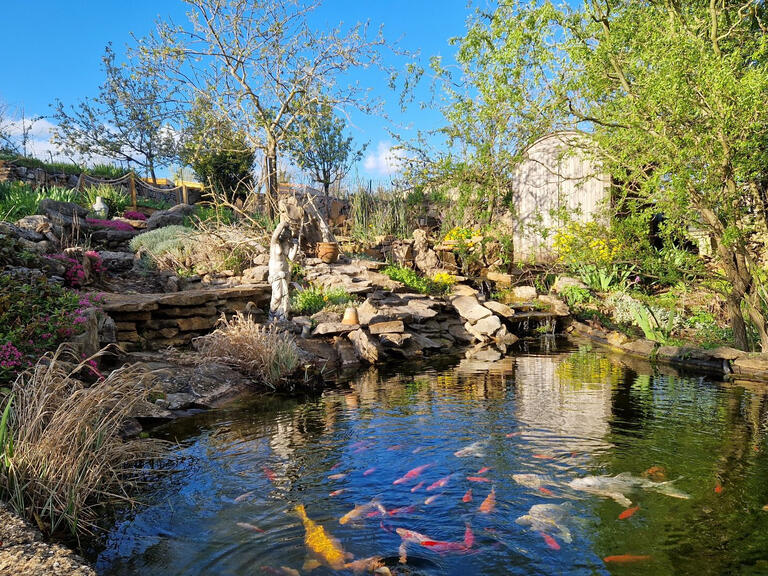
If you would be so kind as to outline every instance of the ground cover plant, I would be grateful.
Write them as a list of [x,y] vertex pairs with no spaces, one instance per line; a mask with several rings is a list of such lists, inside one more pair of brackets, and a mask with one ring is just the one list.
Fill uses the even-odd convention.
[[294,314],[301,315],[311,315],[323,309],[335,306],[343,306],[354,299],[343,287],[326,288],[312,285],[300,290],[296,291],[291,298],[291,310]]
[[33,364],[45,353],[56,349],[59,344],[82,332],[87,319],[84,311],[98,305],[99,298],[95,295],[81,294],[43,278],[32,281],[18,279],[10,275],[1,275],[0,280],[0,384],[12,382],[19,373]]
[[419,275],[415,270],[407,267],[395,264],[391,264],[380,271],[391,279],[402,283],[410,289],[423,294],[439,295],[443,295],[448,293],[455,282],[455,278],[452,275],[444,273],[438,273],[434,278],[430,278]]

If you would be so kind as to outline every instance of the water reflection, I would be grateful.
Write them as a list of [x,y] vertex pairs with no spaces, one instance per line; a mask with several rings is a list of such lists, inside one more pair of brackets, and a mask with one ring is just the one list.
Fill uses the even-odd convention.
[[[716,384],[700,376],[683,376],[583,348],[574,349],[550,340],[561,351],[522,350],[504,357],[475,355],[451,367],[393,372],[365,371],[347,385],[305,400],[262,399],[236,409],[194,417],[164,429],[162,435],[180,441],[178,473],[159,485],[148,508],[127,513],[111,534],[97,567],[104,574],[240,574],[302,569],[307,551],[302,523],[292,509],[303,503],[311,520],[324,526],[354,558],[381,556],[395,574],[593,574],[597,573],[668,574],[760,573],[768,568],[768,489],[765,447],[768,405],[764,388]],[[590,475],[642,474],[653,467],[663,470],[674,489],[692,495],[688,500],[671,498],[659,490],[638,489],[627,495],[638,510],[619,520],[623,508],[612,499],[571,490],[568,481]],[[421,533],[451,546],[408,545],[408,564],[399,564],[401,539],[395,528]],[[337,521],[356,505],[376,501],[361,517],[342,525]],[[605,563],[605,557],[630,555],[649,558],[630,564]],[[496,501],[493,512],[477,510],[493,488]],[[423,466],[418,476],[394,485],[395,480]],[[467,525],[472,529],[472,544],[462,549]],[[511,475],[524,474],[537,480],[519,484]],[[333,574],[332,568],[320,566],[312,574]],[[535,517],[543,512],[547,521],[514,520]],[[446,481],[432,492],[425,488],[441,479]],[[377,516],[378,504],[388,512]]]

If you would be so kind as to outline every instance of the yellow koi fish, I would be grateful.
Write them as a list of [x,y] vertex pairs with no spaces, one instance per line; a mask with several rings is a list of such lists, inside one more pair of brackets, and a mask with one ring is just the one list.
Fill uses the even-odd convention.
[[[295,511],[301,519],[305,529],[305,543],[308,549],[311,553],[321,564],[325,564],[335,570],[343,569],[345,564],[345,554],[338,542],[327,533],[324,528],[307,517],[304,505],[297,505]],[[312,563],[311,566],[317,566],[317,563]]]

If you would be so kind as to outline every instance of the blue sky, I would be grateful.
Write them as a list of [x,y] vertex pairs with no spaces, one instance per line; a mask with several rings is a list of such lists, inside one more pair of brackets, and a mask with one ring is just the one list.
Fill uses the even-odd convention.
[[[26,118],[51,114],[50,104],[57,98],[68,105],[96,95],[103,78],[101,59],[106,44],[111,41],[120,58],[126,44],[132,42],[131,33],[141,37],[150,31],[157,17],[171,17],[178,23],[186,21],[184,4],[175,0],[105,0],[100,2],[79,0],[4,0],[0,27],[0,52],[3,56],[0,71],[0,98],[17,118],[23,109]],[[425,66],[430,56],[441,55],[449,61],[454,49],[448,45],[448,38],[462,34],[470,10],[466,0],[326,0],[312,18],[320,25],[350,24],[367,20],[374,26],[383,25],[386,38],[411,51],[420,51]],[[384,159],[391,141],[386,124],[382,119],[353,115],[350,131],[358,142],[368,142],[367,157],[356,169],[361,178],[388,181],[388,170]],[[366,74],[365,79],[376,93],[386,100],[386,109],[395,124],[425,130],[440,124],[440,114],[434,109],[421,110],[415,105],[405,113],[399,111],[396,94],[389,91],[384,78],[372,79]],[[38,156],[47,160],[50,147],[46,142],[49,125],[43,120],[36,125],[32,135],[37,142],[32,146]],[[425,85],[420,97],[428,97]]]

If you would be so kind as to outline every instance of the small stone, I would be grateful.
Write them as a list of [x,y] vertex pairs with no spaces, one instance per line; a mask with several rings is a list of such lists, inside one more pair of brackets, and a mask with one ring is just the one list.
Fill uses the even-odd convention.
[[380,322],[369,325],[370,333],[375,335],[387,333],[400,333],[404,332],[404,323],[400,320],[394,320],[396,321]]
[[382,345],[389,348],[398,348],[402,347],[404,343],[411,339],[411,334],[403,333],[383,333],[385,334],[380,334],[379,338]]
[[517,300],[528,301],[535,300],[537,297],[537,293],[536,289],[532,286],[515,286],[512,290],[513,298]]

